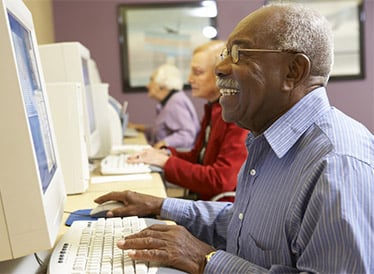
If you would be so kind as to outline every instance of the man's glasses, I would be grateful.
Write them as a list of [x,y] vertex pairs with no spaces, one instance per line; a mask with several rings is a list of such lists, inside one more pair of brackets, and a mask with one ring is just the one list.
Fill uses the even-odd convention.
[[289,52],[285,50],[275,49],[240,49],[238,45],[234,45],[231,47],[231,51],[226,48],[225,47],[220,55],[221,60],[222,60],[229,56],[231,57],[232,61],[234,64],[238,63],[239,59],[239,53],[242,52],[257,52],[274,53],[278,53]]

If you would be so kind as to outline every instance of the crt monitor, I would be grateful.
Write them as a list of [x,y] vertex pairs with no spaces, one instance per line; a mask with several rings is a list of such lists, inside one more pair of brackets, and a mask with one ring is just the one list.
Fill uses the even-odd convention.
[[89,171],[89,165],[86,142],[84,132],[83,103],[82,105],[83,95],[83,90],[80,83],[74,82],[72,83],[64,82],[62,83],[50,83],[46,85],[53,124],[57,142],[58,149],[60,153],[60,159],[65,183],[65,187],[67,195],[81,193],[87,190],[90,176]]
[[79,82],[84,88],[84,100],[83,100],[85,115],[85,127],[87,143],[87,152],[89,158],[95,158],[100,148],[100,135],[93,101],[92,88],[92,81],[90,78],[89,67],[90,53],[88,49],[79,42],[62,42],[58,43],[40,45],[39,50],[45,77],[46,83],[67,82]]
[[98,84],[102,82],[100,74],[96,63],[94,59],[90,58],[88,61],[88,66],[90,78],[92,83],[94,84]]
[[48,100],[46,96],[44,78],[42,73],[32,17],[29,11],[21,0],[0,0],[0,82],[2,86],[0,96],[0,149],[1,153],[0,162],[1,169],[0,176],[0,261],[10,260],[51,248],[54,244],[60,228],[66,198],[62,173],[50,115]]
[[95,113],[98,113],[97,121],[101,138],[101,144],[99,152],[96,154],[97,158],[102,158],[106,156],[111,153],[112,146],[117,146],[122,144],[123,136],[121,130],[121,123],[122,107],[120,103],[115,99],[109,95],[109,85],[106,83],[102,83],[99,71],[95,61],[91,58],[88,63],[89,76],[93,84],[92,87],[95,110]]
[[97,126],[99,130],[100,138],[100,150],[95,154],[96,158],[103,158],[110,154],[112,145],[111,141],[110,122],[108,106],[108,93],[109,85],[106,83],[96,83],[91,86],[95,111],[97,115]]

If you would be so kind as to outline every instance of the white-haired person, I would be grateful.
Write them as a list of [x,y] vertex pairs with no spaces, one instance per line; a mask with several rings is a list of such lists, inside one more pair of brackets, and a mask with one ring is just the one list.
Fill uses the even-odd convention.
[[154,71],[147,86],[149,97],[158,101],[156,108],[156,117],[153,125],[149,125],[129,123],[129,126],[145,133],[148,143],[155,148],[160,148],[164,146],[169,146],[184,150],[189,150],[194,145],[195,139],[200,129],[200,122],[195,107],[190,99],[183,90],[183,81],[181,72],[176,66],[169,64],[163,64]]

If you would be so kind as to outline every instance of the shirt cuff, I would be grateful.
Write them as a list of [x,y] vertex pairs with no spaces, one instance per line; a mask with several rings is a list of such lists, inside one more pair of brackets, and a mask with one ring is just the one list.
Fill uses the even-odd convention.
[[204,270],[204,274],[208,274],[225,273],[253,273],[264,274],[269,273],[267,269],[254,265],[242,258],[236,256],[222,250],[217,250],[215,254],[211,257],[210,261],[206,265]]
[[160,217],[164,219],[172,220],[176,222],[177,223],[182,224],[184,219],[186,219],[188,210],[192,205],[193,201],[181,199],[173,198],[166,198],[163,203],[162,205]]

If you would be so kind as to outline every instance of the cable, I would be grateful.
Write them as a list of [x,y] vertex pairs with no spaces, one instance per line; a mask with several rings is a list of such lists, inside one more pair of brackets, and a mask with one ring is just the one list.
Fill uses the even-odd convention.
[[43,266],[44,265],[44,261],[41,259],[37,253],[34,253],[34,256],[37,262],[40,266]]
[[38,270],[34,273],[37,274],[46,274],[48,271],[48,266],[49,262],[50,254],[44,259],[46,260],[42,260],[37,253],[34,253],[34,256],[39,266]]

